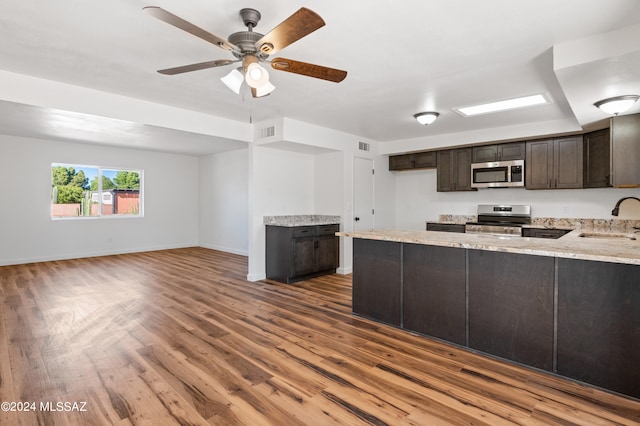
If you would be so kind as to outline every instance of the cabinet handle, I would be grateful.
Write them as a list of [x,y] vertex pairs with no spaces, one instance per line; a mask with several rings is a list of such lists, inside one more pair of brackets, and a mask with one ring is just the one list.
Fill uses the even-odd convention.
[[319,248],[319,241],[316,239],[314,243],[314,248],[317,249]]

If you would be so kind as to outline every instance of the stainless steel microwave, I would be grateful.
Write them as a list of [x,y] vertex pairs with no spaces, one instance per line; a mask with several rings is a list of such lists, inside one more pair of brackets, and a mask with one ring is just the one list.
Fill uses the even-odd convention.
[[524,168],[525,164],[524,160],[515,160],[511,161],[504,161],[481,163],[473,163],[471,166],[471,187],[476,188],[520,187],[524,187]]

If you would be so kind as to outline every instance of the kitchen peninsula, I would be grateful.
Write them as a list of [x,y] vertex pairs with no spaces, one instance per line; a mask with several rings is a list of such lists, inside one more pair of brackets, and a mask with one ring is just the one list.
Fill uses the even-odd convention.
[[461,234],[426,231],[379,230],[360,232],[341,232],[336,235],[353,238],[353,310],[355,314],[487,354],[563,376],[640,399],[640,287],[640,233],[577,229],[556,240],[474,234]]

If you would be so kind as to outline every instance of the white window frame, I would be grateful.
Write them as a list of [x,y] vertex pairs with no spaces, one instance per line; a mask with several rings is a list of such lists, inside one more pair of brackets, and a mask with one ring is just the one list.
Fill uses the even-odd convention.
[[[53,216],[52,207],[53,203],[50,199],[49,205],[50,209],[50,218],[53,220],[80,220],[103,219],[120,219],[127,218],[131,219],[140,218],[144,218],[144,170],[140,169],[117,167],[112,167],[55,162],[50,165],[50,183],[52,186],[53,180],[52,171],[54,167],[72,167],[76,169],[97,169],[97,178],[98,188],[96,192],[99,194],[98,199],[98,214],[94,216]],[[102,212],[103,199],[104,195],[102,185],[103,170],[116,171],[136,172],[139,176],[140,185],[139,190],[139,210],[137,214],[119,214],[103,215]]]

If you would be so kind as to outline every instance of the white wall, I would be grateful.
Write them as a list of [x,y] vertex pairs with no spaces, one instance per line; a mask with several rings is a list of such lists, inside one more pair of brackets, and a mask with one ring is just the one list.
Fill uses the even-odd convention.
[[199,224],[199,236],[200,246],[248,256],[248,197],[249,157],[248,148],[200,157],[199,162],[200,207]]
[[315,214],[315,161],[313,156],[284,150],[252,145],[249,149],[249,223],[248,229],[249,235],[249,264],[248,279],[253,281],[264,279],[266,275],[265,256],[265,227],[263,221],[263,216]]
[[343,196],[345,189],[345,184],[343,175],[344,163],[344,152],[331,152],[324,154],[314,156],[314,168],[315,172],[314,181],[314,203],[315,207],[312,213],[322,215],[331,215],[342,216],[344,207],[343,200]]
[[[198,159],[194,157],[135,150],[0,135],[0,157],[3,161],[0,170],[0,190],[2,206],[0,210],[0,265],[172,248],[198,245]],[[144,171],[144,218],[115,218],[71,220],[52,220],[50,216],[51,166],[53,162],[139,169]]]
[[[640,189],[636,188],[628,189],[606,188],[571,190],[528,190],[520,188],[481,189],[476,192],[436,192],[436,169],[415,171],[395,172],[396,210],[396,229],[425,229],[425,221],[437,221],[440,214],[475,215],[478,204],[527,204],[532,206],[532,217],[587,218],[612,219],[611,212],[617,200],[625,196],[633,196],[640,197]],[[622,205],[626,208],[633,208],[631,199]],[[632,218],[630,214],[621,214],[619,218]]]

